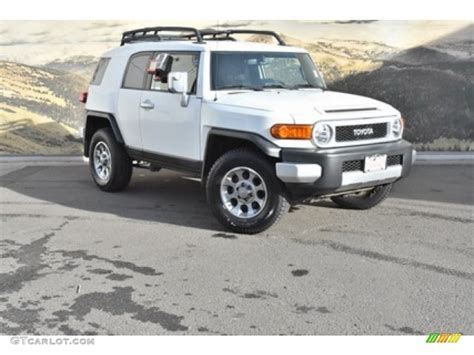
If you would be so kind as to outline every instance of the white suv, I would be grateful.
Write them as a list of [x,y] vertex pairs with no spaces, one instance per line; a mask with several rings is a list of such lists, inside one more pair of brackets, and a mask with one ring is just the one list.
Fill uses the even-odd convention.
[[[385,103],[359,96],[328,91],[323,79],[308,53],[304,49],[287,46],[278,34],[270,31],[252,31],[248,30],[204,31],[186,27],[152,27],[123,33],[121,46],[107,53],[101,58],[88,91],[81,96],[86,105],[86,119],[84,131],[84,155],[89,158],[92,178],[103,191],[116,191],[124,189],[130,181],[133,166],[145,166],[158,171],[161,167],[195,174],[200,177],[213,213],[224,226],[236,232],[257,233],[267,229],[287,210],[289,204],[316,197],[330,197],[336,204],[347,208],[368,209],[386,198],[394,182],[407,175],[414,159],[413,147],[402,139],[403,121],[398,111]],[[236,41],[235,34],[253,34],[273,36],[278,43],[274,45]]]

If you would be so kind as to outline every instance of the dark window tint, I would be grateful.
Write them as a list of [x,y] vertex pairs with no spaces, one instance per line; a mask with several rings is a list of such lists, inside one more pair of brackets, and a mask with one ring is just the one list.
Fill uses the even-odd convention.
[[95,70],[92,78],[91,85],[100,85],[104,76],[107,67],[110,61],[110,58],[101,58]]
[[125,76],[123,86],[125,88],[140,89],[144,88],[145,77],[146,71],[152,53],[141,53],[135,55],[130,59]]

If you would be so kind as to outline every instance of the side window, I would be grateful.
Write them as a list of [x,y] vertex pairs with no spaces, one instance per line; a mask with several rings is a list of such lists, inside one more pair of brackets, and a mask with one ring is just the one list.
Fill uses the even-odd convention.
[[110,58],[101,58],[99,61],[92,78],[91,85],[100,85],[103,79],[105,72],[110,61]]
[[[170,53],[172,62],[170,71],[175,72],[186,72],[188,75],[188,94],[195,94],[196,92],[199,62],[199,53]],[[155,77],[151,77],[151,90],[160,91],[168,91],[168,83],[163,83]]]
[[139,89],[143,89],[144,87],[146,76],[145,77],[146,72],[152,53],[146,52],[148,53],[144,53],[134,54],[129,61],[125,75],[123,83],[123,88]]

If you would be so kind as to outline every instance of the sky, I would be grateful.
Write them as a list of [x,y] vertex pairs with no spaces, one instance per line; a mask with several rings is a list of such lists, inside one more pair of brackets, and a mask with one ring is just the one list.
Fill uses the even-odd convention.
[[216,27],[227,28],[231,27],[276,30],[281,33],[309,42],[320,40],[350,40],[376,42],[403,49],[426,43],[456,32],[472,23],[460,21],[375,21],[371,20],[343,21],[243,21],[221,22],[215,20],[201,21],[159,21],[161,23],[128,21],[112,21],[0,21],[0,60],[14,61],[34,65],[39,65],[63,58],[79,55],[86,55],[99,56],[104,52],[118,45],[121,37],[121,33],[127,30],[141,27],[163,25],[190,26],[199,28]]

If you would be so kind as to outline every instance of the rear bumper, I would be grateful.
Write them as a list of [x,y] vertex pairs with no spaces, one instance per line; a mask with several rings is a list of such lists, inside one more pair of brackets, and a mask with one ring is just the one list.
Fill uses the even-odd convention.
[[[290,196],[294,199],[298,199],[335,193],[390,183],[408,175],[415,157],[415,152],[410,143],[403,140],[397,142],[351,147],[327,149],[304,150],[300,149],[281,149],[281,162],[276,163],[276,174],[285,184]],[[377,155],[385,154],[389,157],[395,157],[400,160],[393,160],[386,170],[366,173],[363,170],[363,162],[366,156]],[[344,162],[352,162],[360,162],[360,169],[350,170],[343,168]]]

